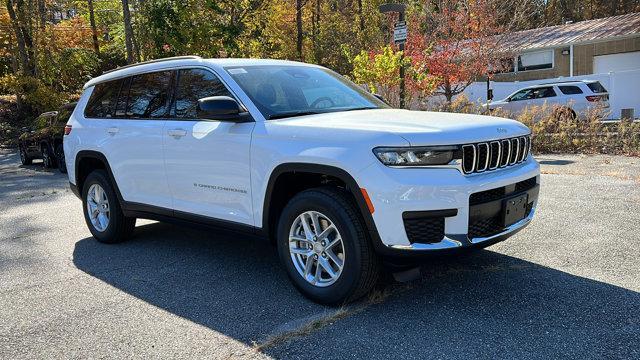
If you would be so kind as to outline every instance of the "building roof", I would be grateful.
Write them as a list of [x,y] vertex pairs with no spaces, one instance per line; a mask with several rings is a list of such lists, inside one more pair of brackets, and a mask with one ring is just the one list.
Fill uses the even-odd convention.
[[513,51],[522,51],[545,48],[551,48],[576,44],[598,42],[633,36],[636,35],[640,36],[640,13],[632,13],[628,14],[573,23],[526,30],[502,35],[500,40],[501,46]]

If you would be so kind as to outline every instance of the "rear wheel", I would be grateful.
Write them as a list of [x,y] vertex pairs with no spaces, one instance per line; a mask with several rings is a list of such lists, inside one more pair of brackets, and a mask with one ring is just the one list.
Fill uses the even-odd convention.
[[376,282],[380,272],[380,261],[374,251],[361,218],[348,194],[341,190],[330,188],[319,188],[304,191],[295,196],[284,209],[281,215],[278,228],[278,251],[289,277],[297,288],[306,296],[316,302],[335,305],[355,300],[369,292]]
[[19,151],[22,165],[30,165],[32,164],[32,160],[27,154],[25,149],[21,146],[20,145]]
[[106,174],[103,170],[96,170],[89,174],[84,183],[83,188],[82,196],[85,220],[94,238],[100,242],[107,243],[117,243],[127,240],[131,235],[135,227],[136,219],[124,216],[113,187]]
[[43,163],[45,168],[51,168],[55,167],[55,163],[53,155],[51,150],[49,146],[45,144],[44,143],[41,147],[41,151],[43,160]]
[[65,161],[63,146],[62,144],[58,144],[56,147],[55,153],[56,161],[58,165],[58,167],[61,173],[65,174],[67,173],[67,169]]

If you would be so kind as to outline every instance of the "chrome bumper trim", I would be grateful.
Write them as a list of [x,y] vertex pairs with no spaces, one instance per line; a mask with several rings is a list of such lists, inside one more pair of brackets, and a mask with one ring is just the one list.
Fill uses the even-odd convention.
[[400,250],[419,251],[440,250],[460,248],[482,243],[490,241],[520,230],[527,226],[532,221],[536,209],[535,205],[528,216],[516,223],[512,224],[503,231],[497,234],[488,237],[474,238],[470,239],[465,235],[446,235],[440,242],[434,243],[415,243],[408,245],[386,245],[390,248]]

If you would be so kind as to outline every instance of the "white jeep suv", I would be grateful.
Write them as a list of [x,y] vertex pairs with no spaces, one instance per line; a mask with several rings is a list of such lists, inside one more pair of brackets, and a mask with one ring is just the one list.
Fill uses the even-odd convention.
[[539,166],[530,154],[530,130],[519,122],[487,116],[423,112],[394,109],[346,79],[323,67],[288,61],[241,59],[202,59],[198,57],[183,57],[158,60],[120,68],[89,81],[65,129],[64,148],[71,189],[83,200],[83,210],[88,227],[98,242],[117,243],[131,236],[137,218],[215,226],[265,235],[275,243],[291,281],[305,296],[322,303],[335,304],[360,298],[374,286],[383,265],[407,266],[424,255],[483,247],[505,239],[525,227],[532,219],[538,199]]

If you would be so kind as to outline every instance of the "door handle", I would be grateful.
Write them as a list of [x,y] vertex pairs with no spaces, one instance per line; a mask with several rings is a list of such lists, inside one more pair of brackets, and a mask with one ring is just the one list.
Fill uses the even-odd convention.
[[114,135],[119,132],[119,128],[115,127],[111,127],[107,129],[107,131],[110,135]]
[[182,129],[171,129],[173,130],[168,130],[168,135],[169,135],[175,138],[179,138],[183,137],[187,134],[186,130]]

